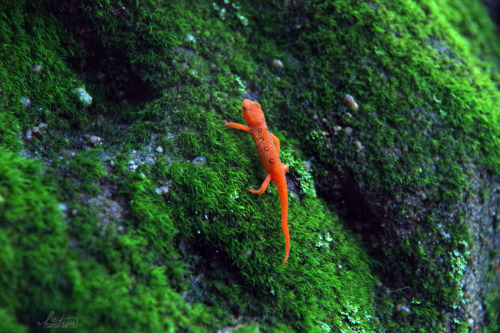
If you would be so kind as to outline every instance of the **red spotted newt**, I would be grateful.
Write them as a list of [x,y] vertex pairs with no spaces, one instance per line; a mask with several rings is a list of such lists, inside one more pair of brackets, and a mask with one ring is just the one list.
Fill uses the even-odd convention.
[[287,184],[285,174],[290,168],[286,165],[282,164],[279,157],[280,149],[280,141],[276,136],[269,132],[260,104],[251,101],[247,99],[242,102],[242,114],[248,125],[247,126],[237,123],[228,123],[226,120],[224,125],[233,128],[242,130],[250,134],[254,140],[259,156],[261,162],[267,174],[266,178],[258,190],[250,189],[251,192],[261,195],[265,192],[271,180],[277,185],[281,204],[281,222],[285,240],[286,251],[283,266],[288,258],[290,250],[290,239],[287,221],[288,209],[288,195]]

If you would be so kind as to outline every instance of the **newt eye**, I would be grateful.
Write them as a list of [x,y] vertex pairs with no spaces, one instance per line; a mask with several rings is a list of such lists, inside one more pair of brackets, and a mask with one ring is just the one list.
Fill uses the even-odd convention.
[[246,110],[246,108],[243,104],[242,109],[245,110]]

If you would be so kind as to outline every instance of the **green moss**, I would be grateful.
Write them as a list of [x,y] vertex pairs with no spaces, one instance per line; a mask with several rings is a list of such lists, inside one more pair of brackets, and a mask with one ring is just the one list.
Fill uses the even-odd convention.
[[[393,227],[403,233],[377,239],[384,245],[384,261],[391,262],[386,269],[405,273],[409,279],[404,283],[419,291],[408,294],[421,300],[429,299],[428,310],[398,320],[416,326],[435,321],[439,312],[431,307],[454,307],[463,300],[461,281],[463,277],[463,264],[468,256],[467,248],[462,245],[470,240],[464,218],[466,213],[456,208],[462,204],[462,195],[468,188],[469,164],[475,163],[485,166],[492,172],[498,174],[499,129],[497,116],[494,112],[499,96],[491,69],[498,64],[498,54],[484,42],[484,36],[469,45],[456,29],[463,33],[464,26],[457,24],[457,19],[469,25],[468,34],[477,34],[478,30],[470,31],[471,15],[465,11],[466,5],[455,2],[452,9],[427,3],[418,6],[409,0],[403,3],[369,3],[359,6],[347,1],[305,5],[298,16],[294,16],[294,6],[289,7],[286,19],[274,13],[272,5],[264,8],[256,16],[277,27],[265,37],[288,47],[288,60],[303,59],[302,71],[284,70],[280,73],[280,88],[287,89],[287,81],[301,83],[289,97],[287,105],[288,127],[303,137],[303,149],[319,159],[315,161],[321,194],[340,201],[349,198],[355,211],[366,209],[374,212],[375,219],[366,232]],[[342,96],[346,93],[352,94],[360,105],[359,111],[353,111],[342,105]],[[494,39],[494,27],[486,20],[481,20],[485,34]],[[278,109],[280,97],[273,90],[269,94],[276,104],[267,104],[268,109]],[[271,43],[256,36],[252,41],[258,48]],[[484,48],[488,50],[487,61],[475,58]],[[334,130],[335,126],[352,129],[352,134]],[[308,17],[294,27],[286,26],[287,21],[296,21]],[[484,10],[473,4],[473,12],[485,14]],[[332,195],[335,185],[343,197]],[[428,238],[429,229],[437,230],[435,236]],[[360,196],[374,198],[360,203]],[[360,151],[355,141],[360,141],[364,148]],[[407,302],[407,297],[398,297],[400,302]],[[429,272],[436,272],[436,276],[429,276]],[[409,24],[423,21],[427,24]]]
[[18,314],[18,320],[27,323],[38,317],[46,309],[61,310],[64,306],[64,295],[68,287],[65,282],[74,272],[64,257],[67,253],[67,241],[64,234],[65,228],[62,219],[62,214],[48,188],[42,181],[40,166],[1,149],[0,167],[1,171],[0,189],[3,199],[0,209],[0,219],[4,222],[1,229],[2,237],[6,241],[2,247],[4,266],[2,277],[2,295],[0,304],[10,312]]
[[[254,167],[246,172],[251,176],[242,176],[240,170],[246,166],[238,161],[247,160],[244,153],[233,144],[221,145],[217,142],[236,142],[247,147],[252,145],[249,137],[230,138],[239,134],[221,128],[219,123],[209,121],[214,117],[207,113],[201,121],[207,121],[205,130],[213,134],[204,138],[204,144],[210,147],[211,154],[199,142],[193,145],[190,134],[181,135],[176,140],[186,156],[198,156],[204,152],[208,160],[207,166],[201,167],[185,162],[174,162],[169,169],[171,180],[168,200],[171,206],[177,207],[174,212],[179,229],[190,246],[195,246],[197,255],[193,260],[195,271],[205,272],[205,260],[211,261],[215,271],[210,273],[210,279],[201,281],[205,291],[204,299],[214,305],[224,306],[219,294],[229,298],[231,307],[236,307],[240,313],[250,316],[266,313],[274,324],[285,318],[296,329],[312,330],[321,320],[338,329],[344,329],[349,326],[368,331],[374,319],[371,295],[367,291],[374,286],[363,254],[352,240],[352,236],[341,231],[338,221],[314,199],[291,199],[289,218],[292,235],[292,257],[285,267],[277,269],[283,254],[283,238],[279,222],[280,217],[279,202],[276,189],[269,189],[270,193],[257,198],[247,190],[250,184],[258,182],[263,175],[255,158],[253,163]],[[227,262],[234,262],[238,268],[230,279],[225,278]],[[327,242],[318,246],[318,236]],[[256,296],[261,300],[259,304],[254,303]],[[250,303],[254,309],[250,311],[246,310]],[[309,211],[305,217],[300,211]],[[355,283],[356,288],[346,287]],[[196,120],[191,126],[197,128]],[[291,318],[304,318],[299,321]]]
[[[79,207],[71,221],[71,230],[68,230],[56,201],[41,177],[39,165],[1,149],[0,154],[0,192],[3,198],[0,208],[0,218],[8,223],[2,224],[1,235],[4,240],[2,248],[2,295],[0,301],[8,327],[22,327],[7,317],[7,313],[16,313],[19,322],[36,327],[36,322],[43,322],[53,310],[57,319],[62,316],[78,318],[78,330],[85,331],[98,327],[124,331],[178,329],[202,332],[218,322],[202,305],[188,304],[170,286],[175,278],[179,278],[179,264],[171,262],[175,255],[171,247],[162,246],[162,250],[155,250],[153,255],[143,255],[149,239],[154,238],[154,230],[150,230],[145,238],[140,235],[151,224],[146,217],[137,217],[144,223],[138,232],[120,230],[119,234],[110,232],[113,226],[109,225],[105,233],[99,232],[103,227],[96,218],[99,214],[87,215],[85,207]],[[166,240],[165,235],[173,236],[172,227],[168,231],[169,219],[155,219],[154,228],[161,228],[162,242]],[[169,265],[151,265],[163,255],[168,259]],[[69,246],[68,234],[78,240],[78,245]],[[139,194],[134,206],[147,205]]]
[[[485,332],[493,332],[498,331],[499,327],[497,319],[500,311],[500,298],[497,292],[490,292],[486,297],[486,301],[487,315],[488,325],[485,329]],[[494,281],[494,277],[490,276],[488,277]]]
[[26,327],[18,323],[16,318],[13,313],[9,313],[3,309],[0,309],[0,318],[4,324],[3,325],[2,330],[7,333],[23,332],[27,332],[28,331]]
[[[494,31],[481,6],[472,2],[369,2],[361,5],[352,1],[270,3],[266,1],[213,3],[103,0],[64,4],[49,2],[46,13],[35,3],[3,4],[0,55],[11,55],[0,67],[2,90],[0,97],[0,216],[8,222],[0,229],[7,244],[1,248],[5,271],[0,306],[0,314],[12,328],[34,327],[51,312],[78,317],[80,330],[125,331],[205,331],[231,327],[241,331],[424,331],[436,327],[464,330],[462,282],[467,262],[470,237],[463,205],[463,193],[472,190],[468,180],[476,165],[497,176],[500,169],[498,116],[493,113],[498,102],[498,43],[492,43]],[[281,138],[283,161],[289,165],[291,256],[286,266],[281,267],[283,247],[278,193],[273,184],[261,197],[248,192],[248,186],[259,186],[265,176],[249,135],[223,127],[223,119],[242,122],[239,106],[243,97],[260,100],[271,130]],[[94,100],[87,108],[78,102],[72,90],[84,85]],[[48,125],[43,133],[29,140],[23,133],[42,122]],[[361,108],[353,111],[341,103],[344,93],[353,95]],[[23,149],[26,156],[40,157],[44,165],[15,155]],[[98,149],[87,141],[90,134],[102,138]],[[369,252],[357,240],[352,227],[374,251]],[[23,95],[33,100],[28,108],[19,107]],[[206,158],[206,166],[192,163],[197,158]],[[313,172],[306,171],[303,160],[309,159]],[[331,203],[339,207],[344,219],[339,219]],[[492,305],[487,316],[494,318],[497,310]],[[280,59],[285,67],[273,66],[273,59]],[[42,64],[43,71],[32,70],[33,64]],[[39,296],[46,301],[30,306]],[[328,204],[315,197],[316,191]]]

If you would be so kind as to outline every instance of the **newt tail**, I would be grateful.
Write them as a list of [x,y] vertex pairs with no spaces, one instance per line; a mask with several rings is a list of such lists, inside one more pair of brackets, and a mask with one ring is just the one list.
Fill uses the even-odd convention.
[[[281,220],[282,228],[285,240],[285,257],[283,263],[284,266],[289,256],[290,250],[290,238],[288,225],[287,221],[288,211],[288,193],[286,183],[286,178],[283,172],[284,183],[284,187],[283,185],[279,185],[275,182],[277,184],[279,193],[281,208]],[[283,184],[283,182],[279,183]]]

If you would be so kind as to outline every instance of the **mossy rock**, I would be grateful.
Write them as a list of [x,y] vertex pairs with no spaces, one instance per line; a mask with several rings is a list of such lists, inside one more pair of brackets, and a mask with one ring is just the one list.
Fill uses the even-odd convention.
[[[500,39],[482,4],[471,1],[374,1],[238,2],[86,1],[0,3],[0,76],[0,257],[2,261],[0,315],[6,331],[41,331],[64,327],[77,331],[306,332],[497,331],[500,310],[499,229],[500,132],[499,127]],[[273,184],[261,197],[248,192],[248,186],[259,186],[265,176],[249,135],[223,127],[224,119],[242,123],[239,106],[246,97],[262,104],[270,130],[281,139],[281,160],[288,165],[289,221],[292,245],[289,261],[282,267],[283,247],[278,192]]]

